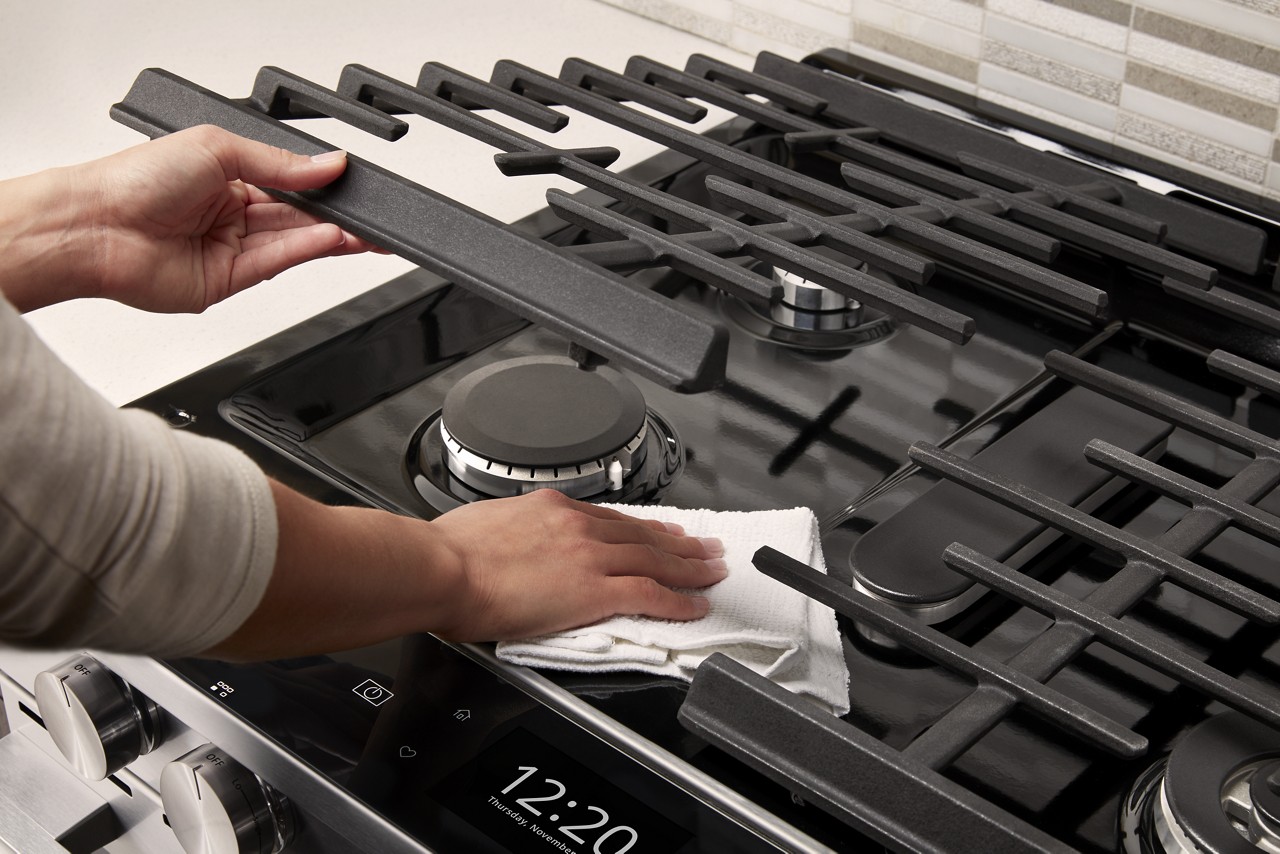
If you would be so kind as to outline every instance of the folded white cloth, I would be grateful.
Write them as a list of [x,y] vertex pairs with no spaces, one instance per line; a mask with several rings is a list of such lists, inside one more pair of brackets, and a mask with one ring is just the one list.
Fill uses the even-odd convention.
[[691,681],[698,665],[714,652],[721,652],[762,675],[840,716],[849,712],[849,675],[833,610],[758,572],[750,561],[755,551],[764,544],[826,572],[815,516],[809,509],[745,512],[676,509],[659,506],[617,506],[628,515],[679,523],[690,536],[721,538],[730,574],[724,581],[703,591],[711,604],[709,615],[696,621],[681,622],[641,617],[612,617],[599,623],[543,637],[498,643],[497,656],[507,662],[535,667],[586,672],[641,671],[667,675]]

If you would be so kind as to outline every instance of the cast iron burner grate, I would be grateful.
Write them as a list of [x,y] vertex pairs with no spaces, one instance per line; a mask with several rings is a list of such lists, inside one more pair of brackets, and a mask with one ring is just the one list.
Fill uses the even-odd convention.
[[[973,850],[1030,851],[1070,849],[995,809],[941,773],[1019,707],[1091,745],[1118,756],[1137,757],[1148,750],[1147,739],[1046,684],[1093,642],[1104,644],[1261,723],[1259,757],[1280,753],[1280,696],[1224,674],[1152,632],[1120,619],[1165,582],[1180,585],[1259,625],[1280,625],[1280,602],[1239,581],[1227,578],[1190,560],[1230,525],[1280,546],[1280,518],[1252,505],[1280,486],[1280,443],[1188,402],[1061,353],[1051,353],[1045,366],[1059,377],[1253,458],[1223,486],[1212,489],[1099,439],[1089,442],[1084,453],[1093,464],[1191,505],[1176,525],[1154,540],[1144,540],[929,444],[912,446],[911,459],[922,468],[1121,558],[1123,568],[1079,600],[957,541],[946,548],[942,559],[953,572],[1053,619],[1053,624],[1006,662],[995,659],[921,623],[888,604],[857,593],[805,565],[765,547],[753,559],[758,569],[833,607],[840,614],[976,683],[976,688],[901,750],[894,750],[852,726],[815,713],[805,702],[724,656],[716,655],[700,668],[680,715],[689,728],[766,774],[798,787],[802,794],[885,844],[910,838],[923,847],[946,851],[960,840]],[[1195,797],[1169,804],[1172,814],[1212,852],[1250,851],[1226,811]],[[1271,394],[1280,391],[1280,374],[1217,351],[1209,359],[1211,369]]]

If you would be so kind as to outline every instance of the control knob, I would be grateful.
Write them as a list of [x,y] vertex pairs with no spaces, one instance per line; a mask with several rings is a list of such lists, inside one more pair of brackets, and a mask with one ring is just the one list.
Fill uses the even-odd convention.
[[249,770],[212,744],[205,744],[165,766],[160,777],[160,794],[169,824],[187,854],[278,854],[292,841],[294,824],[289,801]]
[[155,705],[90,655],[78,654],[35,677],[34,692],[41,717],[54,743],[75,771],[87,780],[102,780],[153,749],[159,742],[159,711]]

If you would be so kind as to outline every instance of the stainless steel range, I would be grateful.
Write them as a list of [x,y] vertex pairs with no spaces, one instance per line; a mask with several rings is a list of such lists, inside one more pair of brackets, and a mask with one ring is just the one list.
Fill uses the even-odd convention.
[[[695,55],[681,71],[637,56],[622,74],[570,59],[556,76],[500,61],[487,82],[430,62],[414,84],[349,65],[334,91],[268,67],[248,99],[230,100],[160,70],[145,71],[112,114],[151,136],[206,122],[306,154],[330,147],[305,132],[307,119],[327,115],[395,140],[411,113],[492,145],[504,174],[556,173],[583,186],[581,193],[548,192],[549,209],[509,227],[352,155],[346,176],[329,191],[284,197],[423,267],[137,402],[174,425],[237,443],[278,479],[328,502],[359,502],[429,519],[464,502],[550,487],[589,500],[737,510],[810,506],[818,513],[829,576],[763,548],[755,566],[838,611],[851,678],[850,714],[834,719],[721,654],[685,683],[641,675],[586,676],[507,667],[487,645],[448,646],[427,635],[331,656],[249,665],[97,655],[0,653],[11,736],[0,741],[0,837],[24,852],[55,838],[73,850],[185,850],[709,852],[782,850],[1280,852],[1280,380],[1280,206],[836,52],[797,63],[764,53],[750,72]],[[519,129],[557,130],[574,113],[598,118],[665,145],[668,151],[620,174],[611,148],[550,148]],[[702,117],[706,103],[738,116],[705,135],[681,127]]]

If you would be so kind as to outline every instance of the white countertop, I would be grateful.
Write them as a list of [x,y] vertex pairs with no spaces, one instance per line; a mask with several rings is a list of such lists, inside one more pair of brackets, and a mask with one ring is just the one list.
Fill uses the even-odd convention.
[[[620,71],[629,56],[639,53],[681,68],[689,54],[702,52],[749,68],[752,59],[731,49],[593,0],[471,0],[451,4],[403,0],[343,4],[326,0],[180,4],[142,0],[63,0],[57,3],[8,3],[0,33],[0,153],[0,179],[91,159],[141,142],[143,137],[109,119],[108,108],[123,97],[139,70],[158,66],[231,98],[248,95],[259,66],[276,65],[332,88],[344,64],[360,63],[412,83],[423,61],[434,60],[486,79],[495,61],[506,57],[555,75],[565,57],[577,56]],[[28,319],[59,355],[114,404],[126,403],[410,269],[410,263],[396,257],[368,256],[312,261],[198,315],[154,315],[92,299],[31,312]],[[307,125],[307,131],[508,223],[543,206],[546,187],[575,185],[547,178],[504,178],[492,164],[493,149],[419,118],[410,118],[411,131],[398,143],[387,143],[326,119]],[[554,137],[557,147],[613,145],[624,152],[615,169],[645,158],[659,147],[573,113],[569,126]],[[697,128],[718,122],[725,114],[715,111]]]

